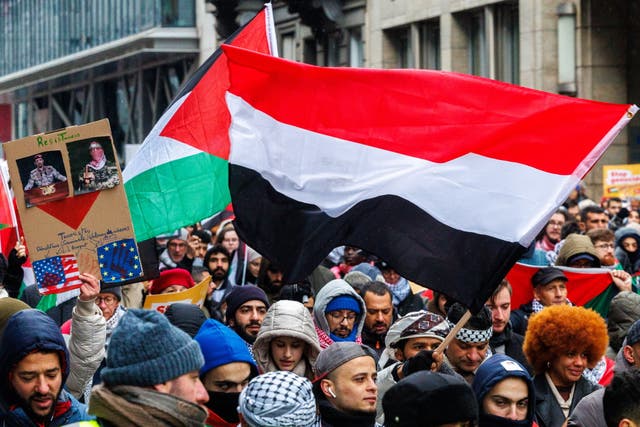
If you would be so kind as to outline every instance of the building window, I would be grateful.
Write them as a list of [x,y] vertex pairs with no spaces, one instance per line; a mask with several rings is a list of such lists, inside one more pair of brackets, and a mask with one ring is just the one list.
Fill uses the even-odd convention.
[[430,19],[430,20],[414,23],[407,27],[403,27],[385,31],[385,36],[392,51],[390,56],[391,60],[389,66],[400,68],[419,68],[440,69],[440,58],[441,54],[440,45],[440,28],[438,19]]
[[496,79],[515,84],[519,84],[519,21],[518,8],[516,4],[505,4],[501,5],[496,5],[496,18],[495,22],[496,40]]
[[364,67],[364,49],[361,30],[359,27],[349,29],[349,66],[354,67]]
[[419,24],[420,45],[419,48],[419,64],[420,68],[431,69],[441,69],[440,56],[440,27],[438,19],[432,19]]
[[469,51],[470,73],[479,76],[490,77],[489,63],[488,58],[487,34],[485,22],[485,17],[486,7],[480,10],[472,13],[470,17],[469,34]]
[[305,38],[303,42],[303,62],[309,64],[313,65],[317,65],[318,63],[317,50],[317,46],[315,38]]
[[485,7],[461,14],[460,21],[467,29],[468,55],[468,72],[475,75],[496,79],[515,84],[519,83],[519,20],[517,3],[509,1]]
[[335,34],[331,34],[327,37],[325,52],[325,66],[340,66],[340,43],[339,34],[337,33]]
[[291,60],[295,60],[295,33],[291,32],[292,33],[286,33],[282,35],[282,48],[281,50],[283,58]]

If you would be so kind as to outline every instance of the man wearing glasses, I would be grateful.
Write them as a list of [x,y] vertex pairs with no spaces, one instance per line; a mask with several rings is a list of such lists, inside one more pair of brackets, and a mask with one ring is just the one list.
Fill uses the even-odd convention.
[[314,309],[314,319],[321,346],[323,350],[334,342],[349,341],[362,342],[360,337],[364,324],[365,303],[362,299],[348,283],[341,279],[335,279],[326,284],[317,294]]

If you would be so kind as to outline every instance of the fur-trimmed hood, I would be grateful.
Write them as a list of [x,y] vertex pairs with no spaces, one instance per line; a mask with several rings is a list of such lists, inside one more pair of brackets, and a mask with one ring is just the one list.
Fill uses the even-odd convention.
[[274,338],[285,336],[299,339],[307,343],[304,354],[306,360],[310,366],[298,369],[302,372],[295,372],[306,377],[313,374],[309,371],[313,369],[318,355],[321,349],[313,321],[307,307],[296,301],[282,300],[273,304],[268,310],[252,348],[258,366],[263,373],[278,370],[270,354],[270,343]]

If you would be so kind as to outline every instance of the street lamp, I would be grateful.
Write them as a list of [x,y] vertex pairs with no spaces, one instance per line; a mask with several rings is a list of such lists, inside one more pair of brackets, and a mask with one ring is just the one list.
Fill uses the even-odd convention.
[[563,2],[558,5],[556,12],[558,19],[557,29],[558,45],[558,93],[573,96],[577,95],[576,74],[576,5],[572,2]]

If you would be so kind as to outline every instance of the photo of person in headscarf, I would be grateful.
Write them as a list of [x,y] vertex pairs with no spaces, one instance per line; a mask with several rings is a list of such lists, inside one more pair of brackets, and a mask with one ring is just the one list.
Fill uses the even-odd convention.
[[102,142],[94,140],[90,142],[88,149],[90,160],[84,167],[80,173],[79,178],[79,186],[76,193],[83,193],[112,188],[120,184],[120,179],[117,166],[114,161],[108,159]]

